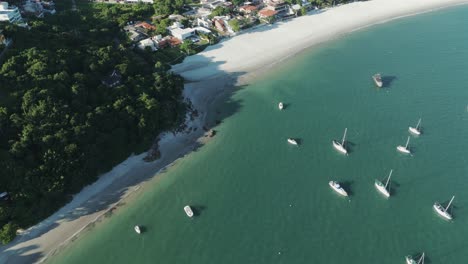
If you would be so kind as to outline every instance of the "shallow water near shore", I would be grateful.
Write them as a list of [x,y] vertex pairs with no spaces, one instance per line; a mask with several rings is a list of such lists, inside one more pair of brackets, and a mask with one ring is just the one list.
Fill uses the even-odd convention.
[[[427,263],[462,263],[468,259],[468,203],[467,156],[468,142],[465,138],[468,130],[468,33],[468,7],[459,7],[403,19],[369,28],[313,48],[275,68],[254,83],[239,90],[226,105],[216,105],[214,111],[235,111],[215,129],[219,132],[209,144],[180,160],[142,193],[139,198],[68,246],[63,252],[49,259],[48,263],[182,263],[186,264],[295,263],[404,263],[404,255],[426,252]],[[434,201],[447,202],[455,194],[453,213],[455,220],[449,223],[437,216],[432,208]],[[409,156],[398,153],[395,146],[405,144],[408,135],[408,126],[413,125],[422,117],[423,135],[411,136],[410,147],[415,154]],[[382,179],[388,175],[390,169],[394,169],[391,187],[392,196],[387,200],[373,186],[375,178]],[[331,145],[331,139],[341,139],[345,128],[348,128],[347,144],[350,151],[349,157],[339,154]],[[327,186],[330,180],[340,180],[350,193],[350,199],[340,197]],[[386,88],[376,89],[370,77],[376,72],[382,72]],[[182,208],[187,204],[193,205],[197,217],[189,220]],[[287,137],[299,138],[300,147],[287,145]],[[136,223],[146,228],[142,235],[137,235],[132,229]],[[280,100],[287,106],[282,112],[276,107]]]

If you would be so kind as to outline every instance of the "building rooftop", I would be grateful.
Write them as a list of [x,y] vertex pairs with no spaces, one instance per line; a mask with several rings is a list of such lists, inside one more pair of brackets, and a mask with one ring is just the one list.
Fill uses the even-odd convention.
[[259,11],[259,15],[266,17],[270,17],[275,16],[278,12],[273,10],[267,9],[263,9]]

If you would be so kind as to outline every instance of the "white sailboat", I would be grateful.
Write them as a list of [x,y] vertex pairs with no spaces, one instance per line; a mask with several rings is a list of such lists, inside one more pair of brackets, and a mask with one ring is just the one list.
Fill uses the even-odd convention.
[[190,206],[188,205],[187,204],[184,208],[184,210],[188,217],[191,217],[189,218],[193,217],[194,214]]
[[343,153],[346,154],[348,153],[346,148],[345,147],[345,141],[347,130],[347,128],[345,128],[344,134],[341,142],[339,142],[335,140],[332,141],[334,148]]
[[380,181],[379,180],[375,180],[375,186],[377,189],[379,191],[388,198],[389,196],[390,198],[390,188],[388,187],[390,182],[390,179],[392,175],[393,170],[391,170],[389,174],[388,178],[385,184],[384,184]]
[[418,121],[417,125],[415,126],[417,127],[411,127],[410,125],[409,129],[409,133],[410,132],[416,135],[420,135],[421,133],[420,127],[421,119],[421,117]]
[[410,154],[411,154],[411,152],[408,147],[409,141],[410,141],[410,137],[408,137],[407,141],[405,146],[400,146],[402,145],[397,146],[397,150],[403,153]]
[[298,146],[298,142],[294,139],[292,138],[288,138],[287,141],[289,143],[293,145],[294,145]]
[[283,110],[284,106],[282,102],[279,102],[278,106],[279,110]]
[[417,261],[411,256],[407,256],[405,257],[406,261],[407,264],[424,264],[424,260],[425,254],[424,251],[421,256]]
[[448,211],[449,208],[451,204],[454,199],[455,196],[453,196],[449,203],[445,208],[439,203],[438,202],[434,203],[433,207],[438,214],[444,218],[448,220],[452,220],[452,216]]
[[347,192],[343,189],[339,183],[335,181],[330,181],[329,184],[331,188],[341,195],[346,196],[348,196]]
[[134,228],[134,229],[137,234],[141,234],[141,230],[140,226],[136,225]]

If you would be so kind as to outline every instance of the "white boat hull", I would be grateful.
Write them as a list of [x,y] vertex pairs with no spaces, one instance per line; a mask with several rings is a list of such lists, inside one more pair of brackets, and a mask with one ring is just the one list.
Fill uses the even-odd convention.
[[446,211],[445,210],[439,203],[435,203],[433,206],[433,207],[438,214],[445,219],[450,220],[452,220],[452,216]]
[[282,102],[281,101],[278,105],[279,110],[283,110],[284,106]]
[[190,206],[188,206],[188,205],[184,207],[184,210],[187,216],[191,218],[194,215],[192,210]]
[[343,147],[342,144],[334,140],[333,139],[332,143],[335,149],[344,154],[347,154],[348,153],[346,149],[346,148]]
[[386,187],[382,185],[377,182],[374,183],[376,184],[374,184],[377,190],[381,193],[386,197],[390,197],[390,192],[385,188]]
[[420,135],[421,133],[418,129],[413,127],[409,127],[408,131],[409,129],[409,133],[410,132],[415,135]]
[[139,226],[138,225],[134,227],[134,229],[137,234],[141,234],[141,230]]
[[298,145],[297,141],[293,139],[289,138],[288,140],[287,138],[287,142],[290,144],[294,145]]
[[416,261],[411,258],[413,257],[407,256],[406,259],[406,263],[409,264],[417,264],[417,262]]
[[397,146],[397,150],[400,152],[407,154],[411,154],[410,150],[403,146]]
[[337,183],[333,181],[330,181],[329,183],[330,187],[334,190],[339,194],[343,196],[348,196],[347,192]]

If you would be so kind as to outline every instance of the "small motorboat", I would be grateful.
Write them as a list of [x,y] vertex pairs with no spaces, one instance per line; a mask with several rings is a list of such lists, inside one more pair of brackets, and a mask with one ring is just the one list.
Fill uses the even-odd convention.
[[294,139],[292,138],[288,138],[287,141],[288,143],[294,145],[298,146],[298,142]]
[[346,196],[348,196],[347,192],[342,188],[338,182],[334,181],[330,181],[329,184],[331,188],[341,195]]
[[194,214],[190,206],[188,205],[187,204],[184,208],[184,210],[187,216],[191,218],[192,216],[193,218]]
[[378,74],[374,74],[372,77],[372,80],[373,78],[375,85],[376,83],[376,86],[380,88],[383,87],[383,83],[382,79],[381,74],[377,73]]
[[279,102],[278,106],[279,110],[283,110],[284,106],[282,102]]
[[141,234],[142,231],[141,230],[140,226],[136,225],[134,228],[134,229],[137,234]]

